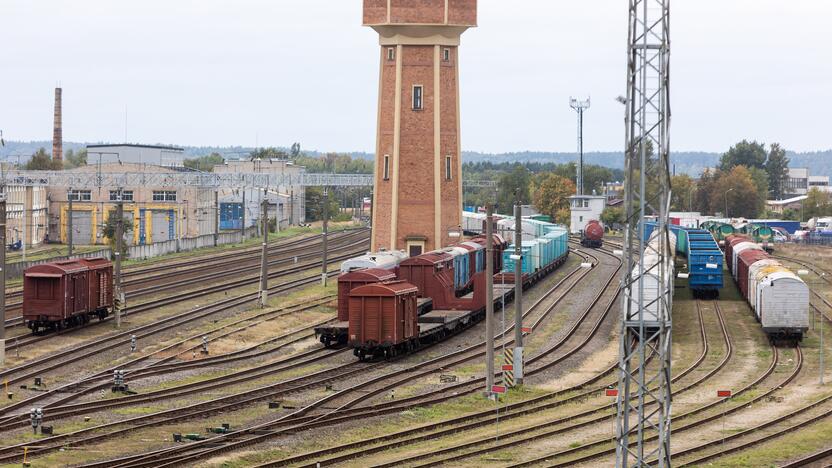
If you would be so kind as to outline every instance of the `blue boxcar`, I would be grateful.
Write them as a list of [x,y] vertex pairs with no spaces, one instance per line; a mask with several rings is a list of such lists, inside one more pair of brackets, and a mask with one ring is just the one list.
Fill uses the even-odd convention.
[[[719,291],[723,286],[723,254],[712,234],[707,230],[696,228],[688,228],[677,225],[668,224],[668,228],[676,234],[676,251],[687,258],[689,275],[688,283],[695,296],[708,297],[718,297]],[[646,222],[644,226],[645,235],[647,239],[657,226],[655,222]]]
[[[522,257],[521,264],[521,273],[532,274],[533,272],[533,265],[531,255],[531,248],[527,247],[521,247],[521,253]],[[503,253],[503,259],[504,271],[509,272],[515,272],[515,261],[511,257],[515,251],[515,245],[511,244]]]

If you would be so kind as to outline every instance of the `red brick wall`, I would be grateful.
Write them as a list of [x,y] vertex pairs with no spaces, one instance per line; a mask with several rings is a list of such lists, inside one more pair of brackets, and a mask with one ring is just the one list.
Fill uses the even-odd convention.
[[444,24],[445,0],[391,0],[391,23]]
[[[458,151],[457,116],[457,97],[456,66],[457,48],[453,46],[450,50],[450,62],[440,62],[441,104],[441,154],[442,158],[441,177],[442,223],[444,227],[442,245],[448,245],[452,241],[447,235],[447,228],[455,227],[461,224],[461,204],[459,200],[458,184],[460,183],[460,175],[458,171],[459,156]],[[452,181],[447,181],[445,171],[445,159],[448,155],[452,156]]]
[[[434,170],[434,46],[404,46],[403,51],[401,129],[400,133],[398,242],[403,246],[408,235],[419,235],[427,237],[431,246],[434,235],[434,188],[432,183]],[[413,85],[423,85],[423,110],[415,112],[412,108],[412,95]]]
[[[387,61],[387,47],[381,47],[381,92],[380,97],[381,101],[378,143],[379,152],[376,159],[378,179],[375,185],[376,189],[374,195],[374,215],[376,224],[373,228],[373,235],[376,247],[391,249],[390,239],[392,204],[393,170],[394,119],[395,97],[396,61]],[[390,155],[390,180],[383,180],[383,171],[384,155]]]
[[477,17],[477,0],[448,0],[448,20],[449,24],[464,25],[476,25]]
[[386,23],[387,19],[387,0],[364,0],[363,9],[363,24],[367,25],[370,24],[375,24]]

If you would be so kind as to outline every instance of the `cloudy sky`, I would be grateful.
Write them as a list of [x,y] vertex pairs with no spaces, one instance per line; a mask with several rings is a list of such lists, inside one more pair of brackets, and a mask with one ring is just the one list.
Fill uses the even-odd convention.
[[[10,140],[51,139],[53,87],[59,82],[64,90],[64,139],[72,141],[125,141],[148,143],[160,142],[187,145],[287,145],[299,140],[304,147],[325,150],[372,150],[374,146],[378,71],[375,32],[361,26],[361,0],[146,0],[129,2],[106,0],[3,0],[0,33],[3,66],[0,75],[0,128]],[[832,27],[832,2],[817,0],[675,0],[672,5],[672,147],[681,150],[721,151],[743,137],[782,142],[789,150],[808,151],[832,148]],[[572,151],[575,147],[575,115],[568,105],[570,95],[592,97],[592,107],[585,116],[586,150],[619,150],[623,144],[623,107],[613,100],[625,90],[627,0],[479,0],[479,27],[464,33],[461,66],[463,148],[489,152],[535,150]]]

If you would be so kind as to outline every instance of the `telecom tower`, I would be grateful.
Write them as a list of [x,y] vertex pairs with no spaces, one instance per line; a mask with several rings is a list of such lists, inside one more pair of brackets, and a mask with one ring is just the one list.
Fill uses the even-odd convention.
[[577,112],[578,120],[578,147],[579,159],[577,167],[576,188],[576,195],[584,195],[583,184],[583,134],[582,130],[583,124],[583,112],[590,107],[590,100],[588,97],[584,102],[575,98],[570,98],[570,107]]
[[[668,155],[668,129],[670,117],[669,96],[669,0],[630,0],[626,110],[625,199],[627,225],[624,246],[624,271],[622,279],[622,325],[620,339],[619,387],[616,443],[617,467],[670,466],[671,372],[671,297],[660,294],[658,299],[647,299],[644,294],[646,277],[650,277],[660,285],[667,285],[670,279],[666,261],[670,258],[667,231],[670,190]],[[647,271],[641,249],[644,230],[643,217],[649,214],[658,215],[659,247],[648,252],[659,256],[658,264]],[[645,443],[645,439],[657,434],[657,442]]]

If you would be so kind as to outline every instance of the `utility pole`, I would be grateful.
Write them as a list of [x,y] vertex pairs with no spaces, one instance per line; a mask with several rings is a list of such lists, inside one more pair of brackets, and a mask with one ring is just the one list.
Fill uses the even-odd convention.
[[213,242],[213,246],[216,247],[218,246],[218,239],[220,227],[219,207],[218,198],[218,190],[214,190],[214,211],[215,219]]
[[290,191],[290,205],[289,224],[290,226],[294,225],[294,192],[292,188]]
[[67,224],[67,232],[68,252],[68,256],[72,256],[73,252],[73,226],[72,221],[73,215],[73,200],[74,194],[72,188],[69,188],[68,193],[68,201]]
[[117,303],[115,309],[115,314],[116,328],[121,328],[121,310],[124,305],[124,295],[122,287],[121,269],[122,261],[123,242],[124,232],[123,204],[122,189],[118,188],[118,197],[116,217],[116,245],[114,274],[115,282],[115,292],[117,296]]
[[247,189],[243,188],[242,193],[242,198],[241,221],[241,239],[245,241],[246,235],[246,214],[247,210],[246,199],[246,190]]
[[583,139],[582,135],[583,119],[583,112],[590,107],[590,97],[583,101],[570,97],[570,107],[577,112],[578,120],[578,147],[579,159],[577,167],[576,187],[577,191],[577,195],[584,195],[583,182]]
[[[5,298],[6,260],[6,195],[4,186],[2,196],[0,203],[0,271],[0,299],[0,323],[5,324],[6,306]],[[0,366],[5,365],[5,326],[0,326]]]
[[490,397],[493,395],[492,390],[494,383],[494,320],[493,314],[494,310],[493,299],[493,279],[494,271],[493,255],[494,251],[493,242],[493,204],[488,202],[487,207],[486,230],[486,337],[486,394]]
[[518,260],[515,260],[515,297],[514,301],[515,305],[515,343],[513,356],[514,362],[514,367],[515,385],[522,385],[523,381],[523,344],[522,321],[523,316],[522,297],[523,291],[522,282],[522,208],[519,198],[514,208],[515,222],[515,256]]
[[329,205],[328,188],[324,186],[322,215],[323,219],[323,252],[322,271],[321,276],[322,286],[326,287],[327,286],[328,248],[328,212]]
[[[629,0],[627,87],[625,121],[625,207],[626,211],[621,284],[621,317],[616,430],[616,466],[620,468],[656,466],[662,468],[671,467],[671,370],[672,291],[663,290],[671,274],[668,235],[670,182],[668,133],[670,120],[669,87],[670,40],[669,35],[669,0]],[[644,216],[657,214],[657,242],[642,249],[644,236]],[[658,297],[651,297],[645,292],[647,275],[658,277],[649,281],[662,285]],[[650,257],[658,260],[655,267],[648,267],[644,260]],[[657,194],[655,199],[648,200],[648,187]],[[646,438],[655,432],[657,441],[648,443]],[[648,367],[648,358],[652,356],[652,361]]]
[[268,201],[265,189],[262,203],[261,222],[263,233],[263,238],[261,256],[260,289],[260,296],[259,303],[260,307],[266,307],[268,303],[268,247]]

